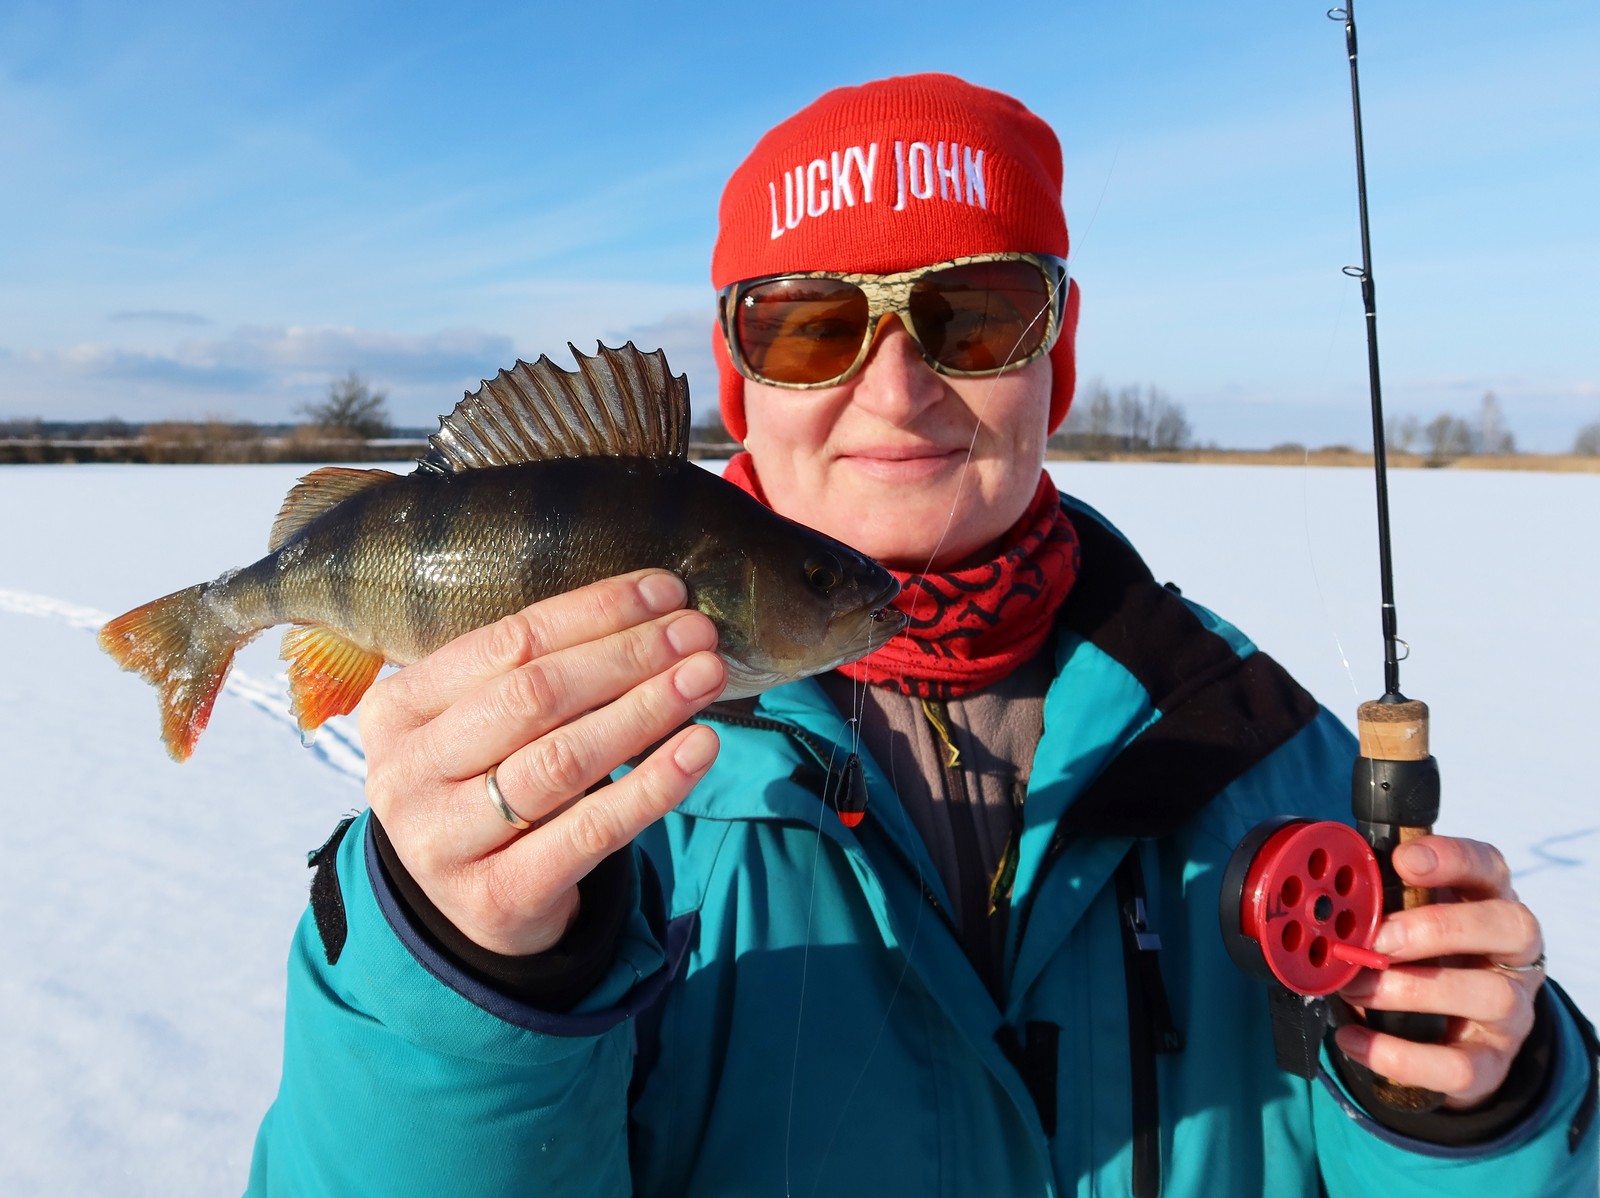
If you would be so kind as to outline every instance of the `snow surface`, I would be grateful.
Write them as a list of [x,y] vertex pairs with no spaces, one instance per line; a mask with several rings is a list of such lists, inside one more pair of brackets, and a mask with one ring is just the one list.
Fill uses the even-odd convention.
[[[256,1126],[277,1088],[286,950],[306,900],[305,854],[362,803],[362,760],[353,720],[336,720],[307,752],[296,743],[271,632],[245,651],[191,762],[175,766],[159,744],[154,692],[98,651],[92,632],[104,618],[257,557],[282,498],[304,467],[79,465],[0,468],[0,659],[0,721],[6,744],[0,858],[0,1194],[212,1195],[242,1190]],[[1600,819],[1594,800],[1595,679],[1600,676],[1600,554],[1595,553],[1600,475],[1400,471],[1391,478],[1400,631],[1414,646],[1402,678],[1407,694],[1429,701],[1445,785],[1442,830],[1498,843],[1546,930],[1552,971],[1590,1012],[1600,1012],[1600,957],[1582,929],[1592,908]],[[1109,516],[1135,541],[1158,576],[1237,623],[1349,723],[1359,702],[1382,692],[1371,476],[1361,470],[1071,463],[1051,466],[1060,484]]]

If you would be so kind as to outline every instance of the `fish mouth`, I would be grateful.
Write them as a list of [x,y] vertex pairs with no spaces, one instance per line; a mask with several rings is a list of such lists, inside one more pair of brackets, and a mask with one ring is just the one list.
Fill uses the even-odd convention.
[[892,605],[892,600],[899,594],[901,587],[899,581],[891,577],[881,592],[869,600],[866,616],[869,622],[866,629],[869,642],[876,641],[881,645],[902,630],[909,623],[909,615]]

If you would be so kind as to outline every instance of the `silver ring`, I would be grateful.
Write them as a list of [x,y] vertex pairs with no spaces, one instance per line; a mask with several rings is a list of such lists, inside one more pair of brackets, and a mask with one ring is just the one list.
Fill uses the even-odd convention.
[[532,823],[518,815],[508,804],[497,782],[497,766],[492,765],[485,774],[485,784],[490,801],[499,815],[516,830],[525,830],[532,827]]
[[1542,971],[1546,968],[1546,956],[1542,951],[1538,958],[1531,963],[1524,965],[1511,965],[1499,962],[1491,963],[1495,968],[1504,972],[1514,974],[1523,974]]

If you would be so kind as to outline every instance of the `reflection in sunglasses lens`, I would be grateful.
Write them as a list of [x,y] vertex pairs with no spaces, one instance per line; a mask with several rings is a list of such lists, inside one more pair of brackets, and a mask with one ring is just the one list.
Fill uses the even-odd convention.
[[1039,270],[1027,262],[1004,261],[958,265],[923,277],[914,284],[908,307],[917,336],[928,355],[949,369],[968,372],[995,371],[1029,356],[1040,346],[1048,329],[1049,285]]
[[741,296],[734,316],[739,344],[747,364],[756,375],[776,382],[811,383],[832,379],[845,371],[854,361],[862,345],[868,321],[868,300],[858,287],[838,279],[782,279],[754,286]]
[[[967,263],[929,271],[913,281],[906,307],[906,323],[929,358],[947,370],[969,373],[991,373],[1029,358],[1041,347],[1050,328],[1051,282],[1037,266],[1024,260]],[[739,292],[733,317],[733,332],[745,364],[754,376],[775,383],[818,384],[836,380],[854,365],[865,344],[873,314],[866,294],[855,284],[839,279],[791,277],[759,282]]]

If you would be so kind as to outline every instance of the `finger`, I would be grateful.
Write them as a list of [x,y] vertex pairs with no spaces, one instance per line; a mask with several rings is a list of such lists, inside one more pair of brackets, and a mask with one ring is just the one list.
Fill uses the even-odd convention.
[[720,747],[715,731],[697,723],[674,735],[637,767],[618,780],[577,801],[535,833],[522,837],[493,858],[497,890],[508,903],[536,907],[549,895],[574,886],[606,857],[629,843],[646,828],[680,803],[711,766]]
[[537,826],[618,767],[662,739],[718,695],[726,682],[726,666],[714,654],[704,651],[686,659],[668,674],[648,680],[624,697],[557,728],[515,752],[502,763],[497,772],[502,788],[510,790],[517,813]]
[[[651,677],[624,696],[520,748],[496,767],[497,784],[508,807],[542,833],[544,822],[568,808],[593,785],[604,780],[619,765],[666,736],[719,694],[726,683],[726,667],[714,653],[698,652],[664,674]],[[502,848],[522,833],[506,821],[490,801],[482,773],[463,779],[452,791],[450,813],[433,821],[434,834],[459,861],[473,861]]]
[[1393,855],[1393,864],[1401,879],[1408,884],[1433,889],[1448,887],[1464,898],[1514,898],[1511,873],[1501,853],[1492,845],[1468,839],[1431,835],[1420,837],[1397,848]]
[[1440,903],[1394,912],[1383,921],[1372,948],[1396,961],[1418,961],[1451,954],[1479,955],[1511,964],[1531,963],[1542,953],[1542,934],[1537,919],[1523,903],[1510,899],[1489,899],[1474,901]]
[[1473,1106],[1493,1093],[1505,1081],[1512,1055],[1506,1045],[1485,1041],[1464,1041],[1444,1045],[1422,1044],[1349,1024],[1336,1030],[1336,1044],[1351,1060],[1400,1085],[1417,1087],[1446,1095],[1455,1107]]
[[1423,966],[1402,966],[1378,973],[1367,971],[1339,993],[1345,1000],[1365,1009],[1449,1015],[1481,1024],[1502,1026],[1510,1034],[1521,1036],[1532,1028],[1534,987],[1520,982],[1514,976],[1489,968],[1458,968]]
[[[625,628],[599,640],[555,651],[493,678],[445,710],[415,734],[414,752],[433,763],[438,775],[461,780],[479,775],[531,742],[582,714],[610,703],[689,656],[715,647],[716,627],[699,612],[675,611],[642,625]],[[605,772],[627,757],[612,759]],[[674,724],[658,730],[657,736],[669,731]]]
[[608,579],[542,600],[489,625],[470,631],[376,685],[384,687],[383,701],[408,714],[413,724],[424,723],[487,681],[555,651],[603,637],[683,606],[688,598],[681,578],[666,571],[644,570]]

